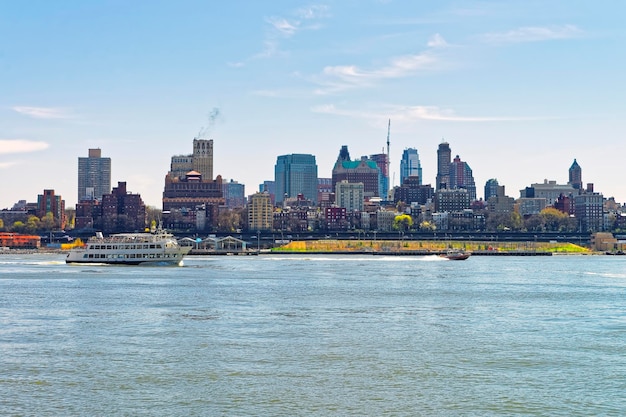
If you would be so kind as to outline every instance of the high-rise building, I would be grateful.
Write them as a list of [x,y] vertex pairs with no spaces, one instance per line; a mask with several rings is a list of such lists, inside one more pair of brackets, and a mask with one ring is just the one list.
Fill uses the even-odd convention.
[[38,195],[37,204],[37,211],[36,213],[37,217],[41,218],[45,216],[49,213],[51,213],[56,227],[64,228],[66,223],[65,212],[65,202],[60,195],[55,195],[55,191],[51,189],[45,189],[43,194]]
[[577,219],[580,232],[599,232],[603,231],[603,195],[598,193],[589,192],[579,195],[574,195],[574,208],[575,218]]
[[404,184],[406,178],[411,177],[418,177],[418,184],[422,185],[422,169],[417,149],[413,148],[408,148],[403,151],[400,167],[400,183]]
[[572,186],[574,189],[579,190],[579,192],[583,190],[582,174],[582,170],[575,158],[573,163],[569,169],[569,179],[568,184]]
[[268,192],[263,192],[261,193],[256,193],[250,196],[249,195],[248,208],[248,229],[251,231],[272,231],[273,215],[273,206]]
[[405,178],[402,185],[394,188],[394,203],[401,202],[408,204],[417,203],[424,206],[429,200],[432,201],[434,194],[433,188],[429,185],[422,185],[417,176],[410,176]]
[[388,164],[389,159],[388,155],[384,153],[370,155],[370,159],[375,162],[380,172],[379,177],[379,196],[385,199],[388,197],[390,180],[389,182],[389,171],[388,173],[389,162]]
[[113,188],[112,192],[103,196],[101,207],[102,209],[102,228],[105,233],[118,232],[126,232],[143,231],[146,224],[146,208],[140,194],[135,194],[127,192],[127,187],[126,182],[118,182],[118,186]]
[[484,191],[484,200],[487,201],[490,197],[494,197],[498,196],[499,184],[497,179],[493,178],[488,180],[485,184]]
[[439,144],[437,152],[437,166],[436,187],[436,191],[449,188],[450,176],[451,150],[449,145],[446,141]]
[[245,185],[231,179],[230,181],[224,181],[222,184],[222,189],[226,207],[231,208],[241,208],[245,207]]
[[102,196],[111,192],[111,159],[107,157],[103,158],[101,155],[101,149],[97,148],[88,150],[88,157],[78,157],[78,202],[85,200],[102,200]]
[[213,140],[193,138],[193,153],[186,155],[176,155],[171,157],[171,164],[169,173],[172,178],[182,178],[190,171],[195,171],[200,173],[205,180],[213,180]]
[[192,169],[202,174],[202,177],[206,179],[213,179],[213,140],[199,139],[195,138],[193,141],[193,152]]
[[345,208],[348,212],[359,211],[363,211],[364,203],[364,187],[363,183],[350,183],[346,180],[342,180],[336,184],[335,199],[335,206]]
[[376,163],[364,156],[359,160],[351,161],[348,153],[347,146],[342,146],[340,153],[332,171],[332,188],[335,189],[338,182],[345,180],[351,183],[363,183],[364,187],[364,195],[366,199],[373,197],[382,197],[386,198],[386,195],[380,196],[380,183],[381,171]]
[[471,168],[469,166],[466,162],[462,162],[458,154],[450,165],[449,174],[449,189],[466,189],[468,192],[470,197],[470,201],[476,200],[476,187]]
[[[219,206],[224,205],[224,200],[222,188],[222,179],[219,175],[213,180],[213,140],[196,139],[193,142],[193,155],[179,155],[171,157],[171,169],[166,176],[162,202],[163,206],[163,222],[166,228],[181,230],[198,230],[198,224],[202,224],[205,230],[209,230],[217,224]],[[203,216],[200,222],[196,216]]]
[[285,198],[297,198],[300,193],[306,200],[310,200],[313,204],[317,204],[318,180],[316,160],[314,155],[306,154],[291,154],[278,156],[275,168],[275,200],[277,204],[282,204]]

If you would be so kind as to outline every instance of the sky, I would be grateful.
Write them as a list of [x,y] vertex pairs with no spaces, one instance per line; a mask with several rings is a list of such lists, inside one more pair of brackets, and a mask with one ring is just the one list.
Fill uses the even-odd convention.
[[401,152],[408,147],[417,148],[423,169],[423,183],[435,186],[437,149],[442,140],[472,168],[480,198],[487,180],[495,177],[510,197],[518,198],[522,188],[548,179],[567,184],[568,170],[575,158],[581,167],[583,183],[593,183],[596,191],[626,203],[626,184],[623,163],[626,152],[626,27],[623,23],[626,3],[619,0],[576,0],[418,1],[414,0],[248,1],[217,1],[35,0],[26,2],[0,1],[0,209],[12,207],[19,200],[34,202],[44,189],[54,189],[71,208],[76,204],[78,157],[87,157],[89,148],[100,148],[112,161],[112,185],[125,180],[129,192],[140,194],[146,204],[160,209],[164,182],[173,155],[191,154],[193,137],[214,139],[214,174],[245,184],[246,194],[253,194],[264,180],[273,180],[277,155],[300,153],[316,155],[319,177],[329,177],[342,145],[347,145],[352,159],[385,151],[389,123],[391,181],[398,186]]

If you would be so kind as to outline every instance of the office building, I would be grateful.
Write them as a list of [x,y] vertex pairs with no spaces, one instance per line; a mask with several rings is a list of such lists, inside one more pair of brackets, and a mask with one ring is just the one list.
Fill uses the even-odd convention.
[[292,154],[278,156],[275,168],[275,198],[276,204],[282,204],[286,198],[296,198],[301,194],[306,200],[310,200],[313,204],[317,204],[318,182],[317,167],[314,155],[306,154]]
[[403,151],[400,167],[400,183],[404,184],[406,178],[411,177],[418,177],[418,183],[421,184],[423,179],[422,174],[422,169],[417,149],[413,148],[408,148]]
[[101,200],[103,195],[111,192],[111,158],[101,156],[101,149],[97,148],[88,150],[88,157],[78,157],[78,190],[77,201],[88,200]]

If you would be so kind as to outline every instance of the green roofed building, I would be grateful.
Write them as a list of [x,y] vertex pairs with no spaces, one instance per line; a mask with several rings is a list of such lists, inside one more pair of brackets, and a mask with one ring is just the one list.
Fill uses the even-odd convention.
[[381,197],[379,191],[379,184],[381,171],[375,161],[371,160],[364,156],[359,160],[350,161],[347,146],[343,146],[341,151],[332,171],[332,189],[336,190],[336,184],[342,181],[346,181],[349,183],[363,183],[364,187],[364,195],[365,199],[373,197]]

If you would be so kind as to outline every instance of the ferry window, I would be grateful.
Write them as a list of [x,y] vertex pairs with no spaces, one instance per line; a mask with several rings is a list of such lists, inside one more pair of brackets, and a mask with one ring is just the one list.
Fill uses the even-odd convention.
[[108,250],[112,249],[111,248],[111,245],[107,245],[106,248]]
[[150,246],[151,249],[154,249],[155,247],[154,243],[153,245],[152,243]]
[[157,244],[156,247],[156,248],[161,249],[162,249],[162,245],[161,244]]

